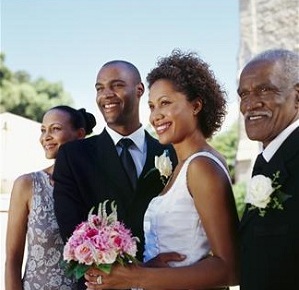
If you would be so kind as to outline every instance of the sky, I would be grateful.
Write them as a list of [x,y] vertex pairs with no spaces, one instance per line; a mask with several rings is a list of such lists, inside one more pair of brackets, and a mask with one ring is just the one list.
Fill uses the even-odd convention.
[[[137,66],[145,83],[146,75],[155,65],[159,57],[163,57],[169,55],[173,49],[178,48],[184,51],[195,51],[209,64],[219,82],[227,92],[229,113],[223,126],[226,130],[238,116],[238,112],[236,88],[237,84],[237,61],[239,45],[239,0],[231,0],[109,0],[1,0],[1,50],[5,55],[5,65],[12,71],[24,70],[29,73],[32,79],[42,77],[51,82],[61,82],[65,91],[69,92],[75,103],[74,107],[79,108],[84,107],[95,115],[98,121],[97,130],[101,130],[104,123],[95,101],[96,92],[94,86],[97,73],[100,68],[105,62],[115,59],[123,59],[131,62]],[[141,109],[141,120],[145,126],[148,122],[149,109],[147,105],[148,91],[142,96]]]

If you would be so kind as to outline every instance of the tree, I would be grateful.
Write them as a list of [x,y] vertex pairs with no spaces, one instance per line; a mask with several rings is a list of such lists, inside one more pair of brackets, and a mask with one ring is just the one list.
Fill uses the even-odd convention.
[[0,87],[1,91],[0,108],[0,113],[6,111],[40,122],[42,121],[42,117],[47,110],[54,106],[62,104],[65,105],[72,105],[73,101],[70,95],[66,92],[64,90],[61,82],[51,83],[43,78],[39,78],[32,81],[30,76],[27,72],[22,70],[15,72],[13,72],[4,65],[5,56],[2,52],[0,55],[1,66],[0,71]]
[[228,131],[219,134],[214,137],[210,142],[211,145],[225,157],[232,179],[234,179],[235,171],[235,162],[238,144],[238,124],[237,122],[232,125]]

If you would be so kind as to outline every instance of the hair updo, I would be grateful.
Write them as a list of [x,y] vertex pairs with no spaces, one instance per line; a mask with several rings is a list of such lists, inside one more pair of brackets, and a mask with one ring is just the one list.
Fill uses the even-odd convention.
[[96,120],[93,114],[88,112],[83,108],[77,110],[69,106],[64,105],[60,105],[52,108],[49,110],[59,110],[68,113],[70,117],[70,121],[75,130],[76,129],[84,128],[86,135],[88,135],[92,133],[93,129],[96,125]]

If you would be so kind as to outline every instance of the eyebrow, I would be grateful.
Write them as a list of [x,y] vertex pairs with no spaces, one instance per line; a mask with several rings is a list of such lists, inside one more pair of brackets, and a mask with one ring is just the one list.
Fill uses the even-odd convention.
[[[110,81],[107,83],[112,84],[116,82],[120,82],[125,83],[127,82],[121,79],[115,79]],[[95,84],[95,88],[97,86],[104,85],[100,82],[96,82]]]
[[[159,101],[164,98],[168,98],[170,96],[165,95],[161,95],[163,96],[158,97],[157,101]],[[148,103],[148,104],[153,102],[149,100]]]

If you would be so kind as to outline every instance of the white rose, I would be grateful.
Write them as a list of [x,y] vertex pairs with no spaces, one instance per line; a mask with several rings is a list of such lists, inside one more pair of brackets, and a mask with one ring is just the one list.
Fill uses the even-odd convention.
[[165,176],[167,179],[172,173],[172,163],[170,159],[166,154],[166,151],[164,151],[162,155],[158,157],[159,156],[155,156],[155,166],[159,171],[161,176]]
[[256,207],[261,208],[265,208],[271,200],[270,196],[274,189],[272,186],[272,180],[269,178],[262,175],[256,175],[250,180],[247,194],[245,198],[245,202],[253,205]]

